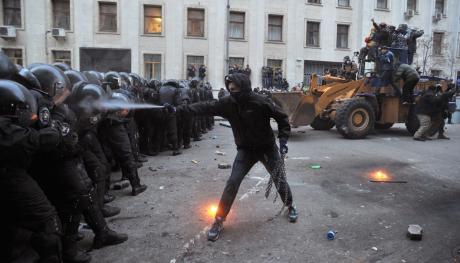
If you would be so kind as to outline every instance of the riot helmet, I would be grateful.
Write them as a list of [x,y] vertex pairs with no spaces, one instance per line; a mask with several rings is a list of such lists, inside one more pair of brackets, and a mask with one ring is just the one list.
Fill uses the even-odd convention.
[[66,98],[70,95],[71,89],[71,84],[69,78],[59,69],[52,65],[42,64],[43,65],[38,65],[31,68],[30,71],[39,81],[41,86],[41,90],[49,96],[53,98],[53,102],[58,105],[64,102]]
[[111,89],[112,90],[116,90],[121,88],[122,86],[122,81],[121,77],[119,73],[114,71],[110,71],[106,73],[105,72],[103,83],[103,88],[106,89],[106,87]]
[[22,68],[14,79],[18,82],[25,86],[26,88],[36,90],[43,93],[41,85],[39,81],[34,74],[31,73],[29,69],[26,68]]
[[98,72],[94,71],[84,71],[83,73],[88,80],[89,83],[98,85],[102,86],[103,78]]
[[0,79],[11,79],[18,73],[18,69],[16,66],[4,52],[0,51]]
[[74,90],[73,88],[72,94],[69,98],[69,107],[74,111],[76,115],[78,120],[77,122],[78,128],[88,128],[93,126],[97,124],[102,118],[103,113],[101,102],[105,101],[106,97],[106,92],[98,85],[93,84],[89,84],[83,81],[80,81],[74,85]]
[[127,90],[131,90],[132,87],[131,78],[128,73],[124,72],[119,72],[119,74],[121,78],[121,88]]
[[71,84],[73,88],[75,84],[82,81],[85,82],[89,82],[87,77],[82,73],[78,71],[72,70],[67,70],[63,72],[69,79],[71,83]]
[[11,119],[15,123],[23,127],[27,127],[33,124],[33,122],[37,120],[37,104],[35,99],[33,95],[22,85],[16,82],[8,80],[0,80],[0,116],[5,117]]
[[58,68],[62,71],[64,72],[69,70],[73,70],[72,69],[68,64],[60,62],[55,62],[57,63],[53,63],[52,65]]

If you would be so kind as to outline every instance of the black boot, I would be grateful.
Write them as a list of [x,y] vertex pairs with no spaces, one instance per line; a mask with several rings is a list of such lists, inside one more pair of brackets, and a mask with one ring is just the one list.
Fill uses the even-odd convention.
[[208,232],[207,238],[209,239],[207,240],[214,242],[218,240],[222,231],[223,231],[223,222],[224,220],[220,217],[216,217],[216,218],[213,224]]
[[139,178],[137,169],[133,168],[135,169],[131,169],[128,175],[128,178],[130,182],[132,189],[132,195],[135,196],[143,192],[147,189],[147,186],[140,183],[140,178]]
[[108,193],[106,193],[105,195],[104,193],[103,202],[104,204],[109,203],[115,200],[115,196]]
[[182,152],[180,150],[176,149],[174,151],[173,149],[172,156],[176,156],[182,154]]
[[63,262],[68,263],[86,263],[91,261],[91,255],[84,251],[79,248],[78,249],[77,240],[77,235],[73,235],[69,236],[66,236],[62,237],[63,252],[62,257],[63,255]]
[[118,215],[121,211],[121,209],[120,208],[106,205],[104,205],[101,207],[101,211],[104,217],[105,218],[112,217]]
[[93,247],[94,249],[98,249],[103,247],[108,246],[119,244],[125,242],[128,238],[129,237],[125,234],[120,234],[110,229],[106,226],[105,229],[95,235],[93,242]]

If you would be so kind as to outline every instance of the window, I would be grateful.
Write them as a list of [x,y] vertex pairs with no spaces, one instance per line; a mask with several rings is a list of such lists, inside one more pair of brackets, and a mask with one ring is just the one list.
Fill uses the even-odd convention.
[[321,0],[308,0],[308,3],[313,4],[321,4]]
[[239,12],[230,12],[229,25],[229,30],[228,35],[229,33],[229,38],[238,39],[244,39],[244,35],[245,31],[244,32],[245,22],[245,13]]
[[348,37],[349,25],[337,25],[337,40],[336,47],[345,49],[348,48]]
[[272,68],[275,72],[278,69],[282,69],[282,60],[274,59],[267,59],[267,66]]
[[187,65],[186,70],[189,66],[193,65],[194,66],[196,70],[196,74],[198,75],[198,70],[201,65],[204,65],[204,56],[187,56]]
[[53,0],[52,2],[53,18],[53,27],[56,28],[63,28],[67,30],[70,30],[70,1],[68,0]]
[[117,5],[116,3],[106,2],[99,2],[99,31],[104,32],[117,32]]
[[147,34],[161,34],[162,32],[162,7],[160,6],[152,6],[144,5],[144,33]]
[[442,72],[442,70],[431,70],[431,76],[436,77],[440,77]]
[[343,7],[350,7],[350,0],[338,0],[338,6]]
[[417,9],[417,0],[407,0],[407,10],[412,10],[416,11]]
[[320,23],[318,22],[312,22],[308,21],[307,24],[307,34],[306,45],[309,46],[319,47],[320,45],[319,39],[320,31]]
[[6,56],[10,58],[13,63],[16,64],[23,66],[23,54],[22,49],[4,48],[2,50],[5,54]]
[[64,63],[70,66],[71,68],[71,52],[69,51],[52,51],[53,57],[54,62],[57,62]]
[[386,0],[377,0],[377,9],[388,9],[388,1]]
[[433,33],[433,55],[442,55],[442,51],[443,37],[443,33],[435,33],[437,32]]
[[145,78],[148,79],[152,79],[161,80],[161,55],[157,54],[144,54],[144,70]]
[[282,34],[283,20],[283,16],[277,15],[269,15],[268,18],[268,41],[282,41]]
[[188,15],[187,17],[188,21],[187,30],[187,34],[188,36],[199,37],[204,37],[204,29],[205,11],[202,9],[188,9]]
[[436,0],[435,5],[435,12],[438,13],[444,14],[444,0]]
[[3,0],[3,24],[6,25],[18,27],[22,27],[21,16],[21,0]]
[[237,65],[239,69],[243,69],[244,67],[244,58],[240,57],[229,57],[229,67],[231,67],[235,65]]

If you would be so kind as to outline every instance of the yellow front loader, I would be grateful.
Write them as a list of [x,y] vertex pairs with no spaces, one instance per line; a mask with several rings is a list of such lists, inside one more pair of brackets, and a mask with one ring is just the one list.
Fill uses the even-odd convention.
[[[394,123],[405,123],[408,131],[412,134],[417,130],[419,124],[413,112],[414,105],[405,105],[400,103],[399,97],[393,95],[392,87],[375,88],[374,82],[378,79],[373,77],[368,77],[358,80],[347,80],[342,78],[332,77],[326,77],[325,79],[328,84],[324,85],[317,85],[317,76],[313,74],[310,87],[305,94],[302,92],[271,92],[273,101],[282,107],[289,116],[291,125],[295,127],[308,125],[317,130],[328,130],[336,126],[337,130],[346,138],[355,139],[364,138],[375,129],[386,129],[391,128]],[[427,88],[429,86],[425,83],[417,86],[416,91]]]

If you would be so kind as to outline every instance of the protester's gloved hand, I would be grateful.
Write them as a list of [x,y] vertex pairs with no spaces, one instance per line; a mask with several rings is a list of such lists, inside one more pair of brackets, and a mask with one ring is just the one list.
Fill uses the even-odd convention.
[[283,155],[288,153],[288,151],[287,140],[285,139],[281,139],[279,140],[280,148],[280,153]]
[[163,105],[165,108],[169,113],[173,113],[176,112],[176,108],[172,105],[168,103],[164,103]]

